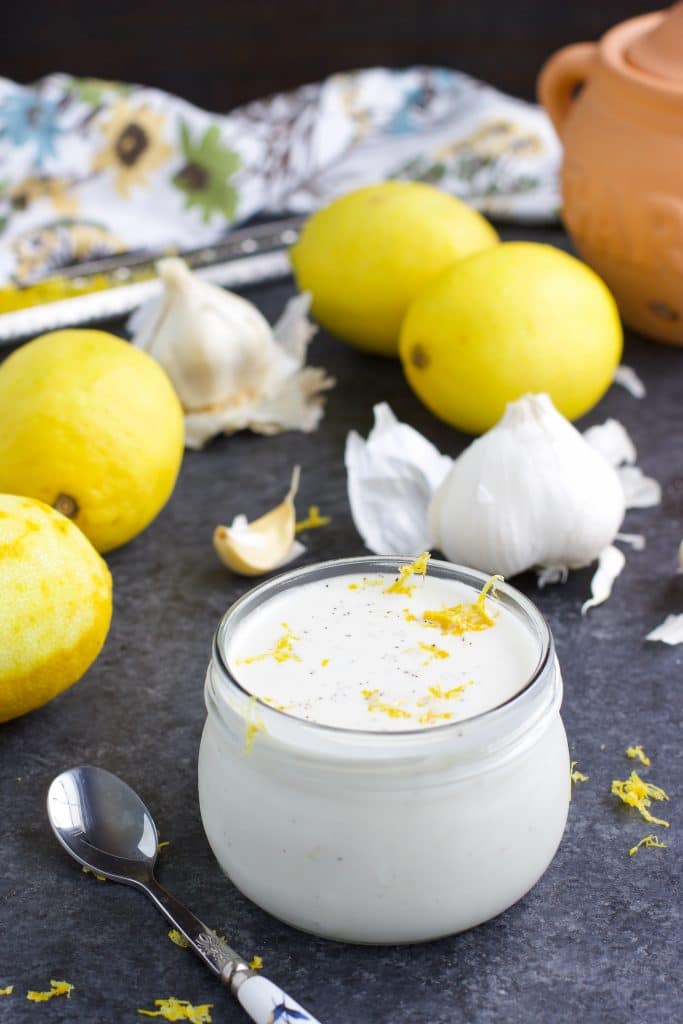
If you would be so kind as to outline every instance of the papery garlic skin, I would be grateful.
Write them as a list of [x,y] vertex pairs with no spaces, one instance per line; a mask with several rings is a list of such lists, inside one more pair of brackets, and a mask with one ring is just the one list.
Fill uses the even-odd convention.
[[624,493],[617,473],[608,463],[555,408],[547,394],[528,395],[508,405],[501,421],[459,455],[430,503],[429,520],[434,543],[451,561],[508,577],[531,568],[563,566],[575,568],[590,564],[613,541],[625,514]]

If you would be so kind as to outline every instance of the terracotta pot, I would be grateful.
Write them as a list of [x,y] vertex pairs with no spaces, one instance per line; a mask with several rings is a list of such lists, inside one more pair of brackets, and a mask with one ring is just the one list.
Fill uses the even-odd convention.
[[544,66],[538,80],[538,94],[565,146],[562,174],[563,210],[564,223],[582,257],[598,272],[614,293],[626,324],[650,337],[683,346],[683,2],[668,10],[631,19],[610,30],[599,43],[583,43],[561,49]]

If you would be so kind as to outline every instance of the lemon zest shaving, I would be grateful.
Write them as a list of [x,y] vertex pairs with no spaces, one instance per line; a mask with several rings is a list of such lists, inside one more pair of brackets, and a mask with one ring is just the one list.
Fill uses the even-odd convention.
[[331,517],[320,515],[319,506],[309,506],[307,518],[295,524],[295,533],[297,534],[305,530],[317,528],[328,525],[331,521]]
[[411,717],[410,713],[397,705],[393,705],[388,703],[377,701],[368,704],[368,712],[379,712],[385,714],[389,717],[394,719]]
[[498,583],[503,581],[503,575],[492,575],[483,587],[476,600],[472,603],[462,603],[439,610],[427,610],[423,612],[423,620],[425,625],[431,628],[440,628],[443,634],[461,635],[469,631],[482,631],[495,625],[496,619],[489,614],[486,609],[486,598],[490,590],[494,591]]
[[406,622],[413,622],[418,621],[417,617],[411,612],[409,608],[405,608],[401,611]]
[[265,724],[261,721],[249,723],[247,726],[245,734],[245,749],[247,753],[251,752],[256,735],[260,732],[266,732]]
[[658,840],[657,836],[653,834],[649,834],[641,839],[638,843],[629,850],[629,856],[631,857],[635,855],[641,847],[667,849],[667,844],[663,843]]
[[243,664],[251,664],[271,657],[279,663],[291,660],[300,662],[301,658],[293,651],[293,643],[301,638],[293,633],[288,624],[283,622],[282,627],[285,631],[283,635],[275,644],[273,648],[260,654],[240,659],[238,663]]
[[638,759],[643,766],[650,767],[651,761],[644,751],[642,745],[638,744],[627,748],[625,752],[627,757],[631,759]]
[[360,583],[352,583],[348,584],[348,590],[362,590],[370,587],[383,585],[383,579],[376,577],[363,577]]
[[654,817],[648,810],[653,800],[664,801],[670,799],[663,789],[641,779],[636,771],[632,771],[628,779],[624,780],[613,780],[611,786],[611,792],[629,806],[638,810],[643,818],[650,823],[669,828],[669,822]]
[[256,735],[260,732],[266,732],[266,727],[262,720],[255,718],[257,700],[256,696],[252,695],[247,702],[247,708],[245,716],[245,753],[251,752]]
[[6,996],[11,995],[14,989],[14,985],[9,985],[3,988],[0,988],[0,996]]
[[138,1014],[150,1017],[163,1017],[169,1021],[178,1021],[185,1020],[195,1024],[211,1024],[212,1020],[210,1010],[214,1004],[205,1004],[194,1006],[186,1000],[180,1000],[175,997],[170,997],[166,999],[154,999],[154,1005],[159,1009],[152,1011],[138,1008]]
[[436,644],[428,644],[424,642],[419,642],[418,647],[428,654],[428,658],[423,662],[423,666],[429,665],[432,660],[443,659],[450,657],[450,652],[436,646]]
[[47,991],[37,991],[29,990],[26,995],[27,1000],[35,1002],[45,1002],[57,996],[66,996],[68,999],[75,986],[67,982],[51,979],[50,984],[51,988]]
[[170,845],[170,841],[162,841],[157,843],[157,852],[161,852],[162,849]]
[[189,948],[190,944],[184,935],[176,929],[172,929],[168,931],[168,937],[171,942],[184,949]]
[[85,279],[75,279],[57,275],[24,287],[7,285],[0,288],[0,307],[4,313],[89,294],[148,279],[154,277],[154,271],[143,269],[129,272],[125,279],[118,280],[114,275],[99,273],[91,275]]
[[107,881],[106,877],[94,871],[86,866],[82,866],[82,872],[88,874],[92,874],[98,881],[103,882]]
[[418,722],[421,724],[431,724],[440,720],[449,720],[453,718],[453,713],[447,712],[437,712],[429,710],[418,716]]
[[323,658],[320,663],[321,667],[325,667],[330,663],[330,659],[328,658]]
[[263,961],[260,955],[254,955],[249,963],[249,968],[253,970],[259,970],[263,969]]
[[416,702],[418,707],[422,707],[429,703],[434,699],[439,700],[452,700],[462,695],[468,687],[474,685],[472,679],[466,683],[444,690],[438,685],[428,687],[428,694]]
[[377,699],[380,691],[376,689],[375,690],[363,689],[361,693],[367,704],[367,710],[370,712],[378,712],[386,714],[389,718],[410,718],[411,714],[398,705],[390,704]]
[[572,783],[582,783],[588,781],[590,777],[580,771],[576,770],[575,766],[579,763],[576,759],[575,761],[571,761],[570,770],[570,778]]
[[398,576],[389,587],[385,588],[384,593],[391,594],[400,594],[411,597],[414,590],[414,584],[408,584],[407,580],[414,575],[418,574],[425,578],[427,571],[428,562],[431,556],[429,552],[422,552],[413,562],[408,565],[399,567]]
[[293,706],[292,704],[286,704],[278,703],[273,697],[265,696],[261,698],[262,701],[272,707],[276,710],[281,711],[286,711],[290,710]]

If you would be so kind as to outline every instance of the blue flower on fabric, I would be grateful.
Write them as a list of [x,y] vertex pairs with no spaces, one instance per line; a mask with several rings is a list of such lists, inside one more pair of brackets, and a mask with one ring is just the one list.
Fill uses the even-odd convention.
[[[419,131],[423,124],[424,117],[429,111],[435,100],[440,97],[453,97],[464,91],[460,78],[451,71],[444,68],[422,69],[420,82],[413,87],[403,88],[402,104],[386,127],[387,134],[402,135]],[[393,71],[399,83],[404,73],[400,71]]]
[[37,146],[33,164],[40,165],[45,158],[55,154],[55,138],[63,132],[58,123],[58,102],[29,93],[16,95],[5,98],[0,104],[0,140],[6,139],[15,146],[22,146],[28,143],[33,143]]

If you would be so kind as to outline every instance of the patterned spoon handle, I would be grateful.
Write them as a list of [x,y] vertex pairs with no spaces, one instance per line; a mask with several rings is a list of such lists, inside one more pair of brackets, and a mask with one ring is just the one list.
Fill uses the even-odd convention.
[[309,1022],[309,1024],[318,1024],[320,1023],[265,976],[252,976],[241,982],[236,994],[239,1002],[255,1024],[296,1024],[296,1022]]

